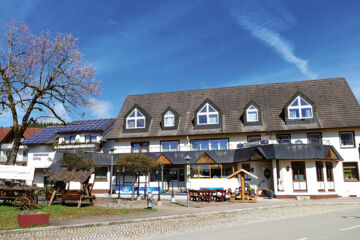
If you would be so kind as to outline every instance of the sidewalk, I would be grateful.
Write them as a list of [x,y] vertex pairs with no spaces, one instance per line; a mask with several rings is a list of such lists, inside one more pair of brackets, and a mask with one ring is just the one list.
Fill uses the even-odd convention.
[[[257,203],[251,203],[209,202],[190,202],[190,208],[186,208],[186,201],[178,199],[176,203],[172,203],[168,200],[164,200],[161,202],[161,206],[156,206],[156,202],[154,205],[157,211],[149,212],[134,213],[119,215],[96,216],[83,218],[69,219],[58,219],[50,221],[51,226],[59,226],[88,225],[86,224],[94,225],[102,223],[103,224],[118,223],[130,221],[138,219],[141,220],[148,221],[152,219],[173,218],[185,217],[194,215],[209,214],[223,212],[240,211],[244,211],[252,209],[270,208],[295,205],[299,205],[334,204],[360,204],[360,198],[342,198],[336,199],[314,200],[301,201],[293,200],[261,199],[261,197]],[[95,204],[99,207],[112,208],[118,208],[116,199],[102,198],[98,198]],[[122,205],[133,208],[147,208],[146,201],[142,200],[131,202],[127,200],[122,200]]]

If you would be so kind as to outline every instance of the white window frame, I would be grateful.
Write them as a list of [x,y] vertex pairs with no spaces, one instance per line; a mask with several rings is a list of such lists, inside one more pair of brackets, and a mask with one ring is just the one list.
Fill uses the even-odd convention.
[[[219,124],[219,114],[217,110],[212,106],[208,103],[207,103],[198,111],[197,116],[197,124],[200,125],[210,125]],[[215,123],[209,123],[209,117],[210,115],[214,115],[216,114],[217,116],[217,122]],[[206,116],[206,123],[200,123],[199,118],[199,116]],[[216,111],[214,112],[209,112],[209,106],[210,106]],[[205,108],[206,108],[206,112],[200,112]]]
[[[173,112],[169,111],[164,115],[164,127],[174,127],[175,125],[175,114]],[[169,125],[165,124],[167,123],[166,119],[169,118],[173,118],[173,125]]]
[[[289,104],[288,109],[288,118],[291,119],[308,119],[313,118],[313,108],[311,104],[300,96],[298,96]],[[311,110],[311,116],[309,117],[303,117],[302,114],[302,109],[306,109],[304,108],[310,108]],[[297,109],[299,112],[299,117],[291,117],[290,110],[294,110],[292,109]],[[309,104],[310,105],[302,106],[301,104],[301,100],[302,100]],[[297,106],[290,106],[296,101],[298,101],[299,105]]]
[[[126,119],[126,129],[141,129],[145,128],[146,124],[146,119],[144,114],[136,108],[128,115],[128,117]],[[144,119],[144,126],[142,127],[138,127],[137,124],[137,120],[139,120],[140,119]],[[128,123],[130,120],[134,120],[135,122],[134,127],[130,127]],[[137,115],[138,111],[143,117],[139,117],[137,116],[138,114]],[[135,111],[135,116],[133,117],[129,117],[134,113]]]
[[[246,115],[247,119],[246,117],[247,122],[258,122],[259,120],[259,112],[257,108],[253,105],[251,105],[247,108],[246,113]],[[254,112],[256,113],[256,120],[249,120],[249,113],[251,113]],[[256,108],[254,109],[250,109],[251,107]]]
[[[343,132],[339,132],[339,136],[340,146],[342,148],[355,148],[356,146],[355,138],[354,136],[354,132],[350,131],[341,131]],[[352,135],[353,143],[352,145],[344,145],[342,144],[341,135],[343,135],[344,134],[350,134]]]

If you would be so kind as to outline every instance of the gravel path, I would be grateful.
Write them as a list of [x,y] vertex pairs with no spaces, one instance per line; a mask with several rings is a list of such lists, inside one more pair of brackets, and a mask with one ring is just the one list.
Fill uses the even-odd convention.
[[286,207],[281,207],[266,209],[245,210],[241,212],[231,213],[223,213],[176,219],[170,219],[111,225],[64,229],[35,231],[19,233],[11,233],[3,235],[0,234],[0,239],[53,239],[153,239],[161,237],[170,237],[173,235],[178,235],[186,232],[187,233],[228,228],[240,225],[259,222],[263,222],[300,216],[316,214],[352,208],[360,208],[360,204],[328,204],[324,205],[309,205]]

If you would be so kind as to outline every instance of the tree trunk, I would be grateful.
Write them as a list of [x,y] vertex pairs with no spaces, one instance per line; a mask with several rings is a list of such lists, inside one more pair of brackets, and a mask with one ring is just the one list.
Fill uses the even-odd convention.
[[22,133],[20,136],[20,132],[16,131],[15,132],[15,137],[13,143],[12,150],[9,157],[6,162],[7,165],[15,165],[17,156],[19,149],[19,148],[21,144],[21,139]]

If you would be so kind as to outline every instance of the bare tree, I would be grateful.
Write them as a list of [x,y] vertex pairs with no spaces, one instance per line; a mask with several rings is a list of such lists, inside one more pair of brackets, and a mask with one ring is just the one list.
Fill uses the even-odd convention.
[[58,34],[54,36],[48,32],[43,32],[38,35],[32,34],[26,24],[22,22],[18,23],[11,19],[9,23],[1,28],[0,37],[0,114],[6,112],[11,114],[15,133],[12,151],[7,161],[7,165],[15,163],[22,136],[29,124],[41,118],[55,118],[65,123],[63,117],[59,112],[59,108],[66,111],[69,111],[81,105],[86,105],[87,101],[92,97],[98,95],[100,88],[100,82],[95,80],[94,76],[95,72],[95,67],[87,63],[84,63],[83,58],[77,46],[77,39],[70,34]]

